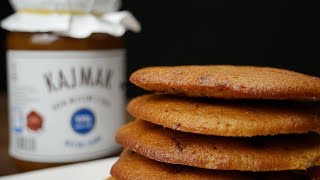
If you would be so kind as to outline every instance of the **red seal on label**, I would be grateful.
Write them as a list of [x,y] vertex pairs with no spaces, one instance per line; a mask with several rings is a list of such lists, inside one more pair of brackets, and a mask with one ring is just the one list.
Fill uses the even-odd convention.
[[40,114],[34,111],[30,112],[27,116],[27,127],[32,130],[35,131],[37,131],[41,129],[43,124],[43,119]]

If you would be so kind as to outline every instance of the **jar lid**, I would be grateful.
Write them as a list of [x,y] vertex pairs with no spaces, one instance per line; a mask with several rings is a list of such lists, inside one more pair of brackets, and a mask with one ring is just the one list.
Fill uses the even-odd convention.
[[10,2],[15,10],[18,11],[23,11],[36,12],[36,11],[44,13],[76,13],[74,14],[88,13],[101,14],[105,13],[114,12],[118,10],[120,6],[120,1],[118,0],[10,0]]
[[36,32],[52,32],[61,35],[77,38],[85,38],[89,36],[93,33],[107,33],[116,36],[122,36],[127,29],[135,32],[139,32],[141,28],[139,23],[129,11],[123,11],[119,12],[120,2],[119,0],[9,0],[16,12],[2,21],[0,26],[9,31]]

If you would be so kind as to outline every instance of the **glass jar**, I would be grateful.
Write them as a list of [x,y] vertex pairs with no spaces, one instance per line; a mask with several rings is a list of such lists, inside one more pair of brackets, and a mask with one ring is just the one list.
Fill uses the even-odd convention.
[[49,33],[10,32],[8,35],[7,44],[8,95],[9,99],[10,143],[9,152],[20,171],[26,171],[40,169],[71,163],[90,160],[109,156],[115,153],[119,148],[114,141],[115,130],[125,121],[124,111],[125,97],[124,85],[125,79],[125,55],[122,38],[104,34],[95,33],[84,39],[77,39],[59,36]]

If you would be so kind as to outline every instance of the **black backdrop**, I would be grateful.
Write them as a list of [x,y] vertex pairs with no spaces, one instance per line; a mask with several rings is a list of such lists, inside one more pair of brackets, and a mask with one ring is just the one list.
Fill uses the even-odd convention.
[[[143,30],[140,34],[129,33],[125,34],[128,59],[127,63],[128,75],[133,71],[141,67],[159,65],[204,64],[231,64],[268,66],[285,68],[320,77],[320,67],[319,46],[318,10],[317,1],[279,1],[275,2],[258,0],[254,1],[224,0],[182,1],[125,0],[122,7],[131,11],[142,24]],[[1,30],[0,75],[0,89],[5,92],[5,67],[4,54],[5,32]],[[12,12],[7,1],[1,1],[1,19]],[[128,83],[128,96],[134,96],[142,92]]]

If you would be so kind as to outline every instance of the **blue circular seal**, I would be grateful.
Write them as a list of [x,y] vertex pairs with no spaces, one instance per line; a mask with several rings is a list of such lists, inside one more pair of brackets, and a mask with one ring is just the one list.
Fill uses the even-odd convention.
[[81,134],[86,134],[90,132],[93,128],[95,123],[95,117],[92,111],[88,109],[84,108],[77,111],[72,115],[71,124],[72,128],[76,133]]

